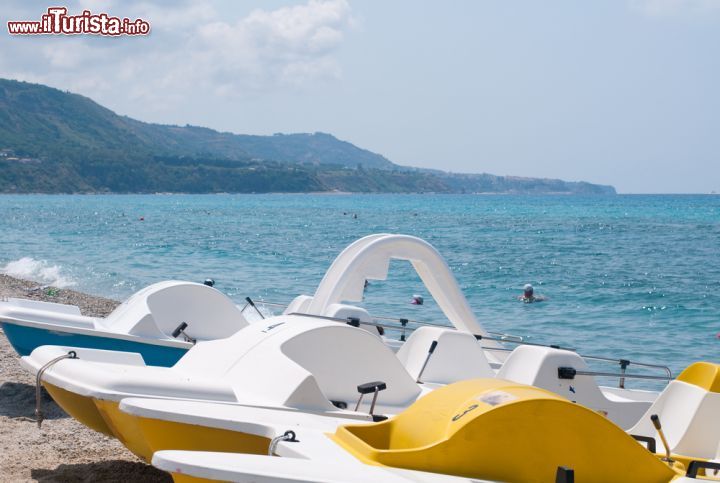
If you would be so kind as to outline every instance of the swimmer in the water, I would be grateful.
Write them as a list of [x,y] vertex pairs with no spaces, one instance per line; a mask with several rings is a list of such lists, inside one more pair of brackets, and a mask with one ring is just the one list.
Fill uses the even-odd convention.
[[530,284],[526,284],[523,288],[523,294],[517,297],[524,303],[528,303],[539,302],[547,300],[546,296],[540,295],[535,295],[533,286]]

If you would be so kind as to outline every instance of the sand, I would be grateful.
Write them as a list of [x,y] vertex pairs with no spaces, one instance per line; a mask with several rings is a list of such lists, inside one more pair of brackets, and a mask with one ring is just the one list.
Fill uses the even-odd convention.
[[[127,450],[120,442],[89,429],[67,415],[44,393],[43,408],[46,418],[39,430],[34,419],[35,397],[35,382],[33,377],[21,368],[18,357],[0,329],[0,482],[40,481],[45,482],[88,482],[92,481],[129,482],[141,481],[156,482],[172,482],[169,475],[144,463]],[[84,315],[95,316],[106,316],[119,302],[70,290],[41,287],[36,283],[0,275],[0,299],[11,297],[36,299],[79,306]]]

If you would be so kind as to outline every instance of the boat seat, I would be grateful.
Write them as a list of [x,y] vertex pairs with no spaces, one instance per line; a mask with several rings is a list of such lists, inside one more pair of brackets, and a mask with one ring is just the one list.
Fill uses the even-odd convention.
[[15,319],[23,321],[32,321],[42,323],[56,324],[61,326],[82,328],[87,329],[94,329],[100,318],[83,316],[77,306],[67,305],[49,302],[15,298],[10,298],[5,302],[0,302],[0,322],[4,319],[11,321]]
[[[350,326],[338,324],[307,331],[283,343],[281,350],[284,355],[312,374],[322,392],[329,401],[345,402],[351,410],[359,396],[357,386],[374,381],[384,381],[388,388],[381,392],[378,399],[378,406],[407,406],[420,395],[421,390],[391,350],[383,344],[378,336],[367,331]],[[364,398],[368,404],[370,398]]]
[[[399,407],[405,407],[418,398],[422,391],[393,353],[376,334],[348,325],[311,317],[287,316],[282,321],[253,323],[231,338],[199,344],[177,363],[176,368],[194,374],[215,372],[232,386],[239,402],[258,405],[281,405],[308,410],[323,411],[334,409],[330,402],[353,409],[359,398],[358,385],[376,381],[386,382],[387,388],[378,395],[376,412],[397,412]],[[365,397],[361,410],[366,411],[372,397]]]
[[330,304],[323,315],[344,321],[350,322],[351,319],[357,319],[358,327],[369,332],[374,335],[379,336],[383,333],[378,326],[372,325],[373,319],[367,310],[363,308],[351,305],[343,304]]
[[[659,443],[660,439],[650,419],[651,414],[658,414],[665,435],[672,453],[695,458],[712,459],[718,456],[718,447],[720,443],[720,365],[707,362],[696,362],[684,370],[675,380],[670,382],[636,425],[628,431],[632,434],[654,437]],[[658,451],[662,450],[659,444]]]
[[635,401],[636,399],[629,398],[609,391],[604,391],[601,389],[602,392],[605,397],[609,400],[613,402],[624,402]]
[[220,291],[203,284],[188,282],[168,281],[155,284],[142,290],[115,309],[104,322],[105,326],[114,332],[154,338],[172,338],[173,331],[183,322],[188,324],[185,332],[188,336],[198,340],[208,340],[226,338],[249,324],[233,301]]
[[299,313],[301,314],[306,313],[309,306],[312,302],[313,298],[312,296],[304,295],[300,295],[291,301],[291,302],[285,309],[283,312],[284,315],[295,313]]
[[348,452],[366,463],[491,481],[554,481],[558,465],[573,468],[582,482],[638,481],[664,483],[680,474],[644,448],[618,427],[597,413],[546,390],[496,379],[474,379],[445,386],[427,394],[394,418],[375,424],[339,426],[332,438]]
[[[442,384],[448,384],[466,379],[494,377],[495,374],[490,365],[481,346],[472,334],[448,328],[423,326],[413,332],[397,353],[397,357],[412,377],[417,380],[427,359],[427,364],[420,378],[422,382]],[[437,342],[433,352],[428,360],[428,354],[433,342]]]
[[576,376],[571,379],[560,379],[558,372],[559,367],[571,367],[578,371],[589,370],[585,360],[575,352],[542,346],[521,345],[512,352],[497,374],[498,378],[547,389],[575,402],[602,413],[625,430],[635,424],[650,406],[651,402],[634,400],[620,397],[608,398],[601,390],[594,377],[588,376]]

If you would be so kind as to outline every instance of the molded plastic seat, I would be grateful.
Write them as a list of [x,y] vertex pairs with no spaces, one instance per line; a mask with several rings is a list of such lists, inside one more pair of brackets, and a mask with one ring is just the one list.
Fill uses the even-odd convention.
[[249,324],[233,301],[220,291],[203,284],[187,282],[167,281],[152,285],[138,292],[114,310],[102,323],[112,331],[145,337],[169,338],[174,330],[184,321],[188,324],[186,335],[199,340],[209,340],[227,338]]
[[[283,343],[280,350],[286,357],[305,370],[316,382],[319,388],[328,400],[354,403],[358,398],[358,385],[374,381],[384,381],[388,388],[380,393],[378,403],[382,406],[406,406],[416,399],[422,392],[392,351],[381,342],[378,336],[369,332],[338,324],[307,331]],[[322,351],[312,350],[313,345],[323,347]]]
[[246,403],[283,405],[324,410],[331,406],[330,401],[345,402],[350,408],[358,399],[357,385],[373,381],[384,381],[388,388],[381,392],[377,401],[378,407],[410,405],[422,391],[391,350],[383,344],[378,335],[345,324],[308,317],[284,316],[273,322],[254,323],[229,339],[205,342],[197,346],[178,362],[174,369],[189,374],[205,374],[220,377],[234,388],[239,401]]
[[542,389],[495,379],[477,379],[457,383],[440,388],[426,395],[396,417],[378,424],[340,426],[332,438],[364,463],[482,479],[505,481],[554,481],[557,466],[566,466],[574,469],[584,482],[637,481],[666,483],[679,474],[607,419],[593,411]]
[[[422,382],[442,384],[447,384],[467,379],[496,376],[491,367],[480,344],[472,334],[451,329],[424,326],[415,330],[397,353],[398,358],[413,378],[417,379],[427,359],[428,363],[421,377]],[[428,354],[434,340],[438,342],[432,355],[428,360]]]
[[[697,458],[716,458],[720,440],[720,365],[704,362],[697,362],[685,369],[677,378],[668,385],[636,425],[628,431],[632,434],[654,437],[659,443],[660,439],[650,419],[651,414],[658,414],[665,435],[672,453]],[[658,443],[658,451],[663,448]]]
[[614,396],[608,397],[601,391],[593,376],[577,376],[572,379],[559,379],[558,367],[571,367],[579,371],[589,370],[585,360],[575,352],[545,347],[526,345],[517,347],[510,355],[498,373],[497,377],[503,379],[547,389],[585,406],[604,413],[622,428],[627,429],[638,421],[650,405],[649,401],[638,401]]

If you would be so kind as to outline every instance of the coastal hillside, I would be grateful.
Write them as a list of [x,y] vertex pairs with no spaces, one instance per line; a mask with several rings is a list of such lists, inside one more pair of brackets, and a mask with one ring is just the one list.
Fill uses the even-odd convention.
[[119,115],[83,96],[40,85],[0,79],[0,146],[11,147],[21,154],[36,156],[81,156],[85,152],[100,152],[117,155],[162,155],[195,156],[244,160],[255,159],[314,165],[327,164],[387,169],[395,166],[383,156],[362,149],[324,133],[306,134],[278,134],[270,136],[237,135],[200,127],[150,124]]
[[615,194],[613,187],[559,180],[507,177],[484,174],[455,174],[398,166],[384,157],[324,133],[279,134],[264,136],[224,133],[201,127],[150,124],[119,115],[83,96],[36,84],[0,79],[0,192],[11,193],[43,192],[56,193],[115,192],[124,193],[181,192],[200,193],[223,192],[308,192],[337,190],[355,192],[523,193]]

